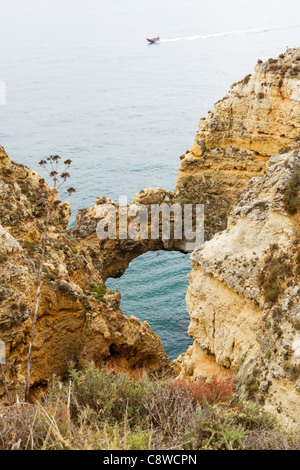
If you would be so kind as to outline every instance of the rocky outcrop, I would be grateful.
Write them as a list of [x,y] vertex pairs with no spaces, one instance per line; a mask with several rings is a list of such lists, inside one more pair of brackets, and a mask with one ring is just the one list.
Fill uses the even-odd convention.
[[187,304],[191,318],[189,334],[195,342],[176,362],[177,373],[182,376],[196,377],[213,373],[225,374],[228,370],[237,372],[236,379],[240,385],[240,390],[249,397],[254,395],[274,410],[284,411],[285,416],[299,420],[300,378],[299,322],[300,316],[300,251],[299,212],[292,214],[286,209],[289,184],[295,174],[300,174],[300,150],[271,157],[265,177],[252,178],[247,189],[240,197],[230,213],[227,230],[215,236],[192,253],[192,270],[189,276],[189,286],[187,294]]
[[[300,130],[300,49],[289,49],[277,59],[258,62],[254,74],[233,85],[228,93],[200,123],[193,148],[181,157],[175,193],[158,188],[148,188],[136,194],[132,204],[126,206],[126,222],[132,222],[136,205],[143,204],[149,217],[151,204],[204,204],[206,242],[193,252],[187,302],[191,319],[189,334],[194,340],[193,345],[174,362],[177,376],[193,379],[214,374],[225,376],[236,374],[236,382],[242,395],[260,400],[269,409],[290,420],[299,420],[300,314],[299,252],[300,240],[299,202]],[[84,208],[77,213],[75,228],[66,230],[70,213],[70,205],[57,202],[52,213],[44,271],[42,297],[34,350],[32,386],[45,383],[53,373],[64,375],[71,360],[81,364],[92,359],[97,364],[106,364],[124,370],[153,373],[160,375],[171,373],[172,368],[158,337],[151,332],[147,323],[141,324],[135,317],[128,318],[119,310],[120,294],[108,290],[104,283],[107,277],[120,277],[133,259],[149,250],[173,250],[188,251],[185,239],[142,237],[138,230],[135,238],[123,238],[120,234],[122,207],[106,198],[98,198],[93,208]],[[0,337],[6,344],[7,363],[5,367],[10,390],[15,391],[23,387],[37,271],[48,188],[36,173],[10,160],[0,147],[1,182],[0,271]],[[108,202],[116,211],[116,238],[99,238],[96,228],[103,218],[102,209]],[[149,231],[150,217],[145,230]]]
[[190,315],[189,335],[194,339],[193,345],[175,361],[175,370],[178,376],[194,379],[200,376],[233,374],[242,395],[260,400],[269,409],[290,422],[299,421],[300,377],[299,343],[300,253],[299,207],[300,173],[300,48],[288,50],[277,59],[269,59],[266,63],[258,62],[254,74],[233,85],[230,91],[200,123],[194,146],[183,156],[177,179],[177,194],[183,198],[205,203],[206,236],[208,240],[191,255],[192,264],[187,295],[187,304]]
[[266,62],[259,61],[253,74],[232,85],[230,90],[214,107],[207,117],[200,120],[194,144],[189,152],[182,156],[176,184],[176,189],[179,199],[188,202],[196,202],[205,204],[205,226],[207,239],[217,232],[226,228],[228,212],[252,177],[264,174],[270,156],[294,148],[300,138],[300,53],[299,49],[289,49],[277,59],[270,59]]
[[[34,343],[31,387],[45,384],[53,374],[66,375],[70,362],[81,364],[92,360],[98,365],[106,365],[136,374],[143,373],[161,375],[172,373],[172,367],[158,336],[151,331],[148,322],[142,323],[134,317],[127,318],[119,308],[121,294],[109,291],[105,284],[105,268],[108,264],[109,250],[101,251],[101,243],[95,233],[90,232],[93,221],[91,217],[88,231],[81,214],[77,217],[77,228],[66,230],[71,209],[68,203],[61,204],[57,198],[52,212],[47,240],[47,249],[43,275],[41,300]],[[33,310],[35,301],[37,272],[41,254],[41,238],[45,225],[45,209],[50,188],[43,181],[38,174],[10,160],[2,147],[0,147],[0,210],[0,340],[5,343],[6,355],[5,375],[11,395],[18,393],[22,398],[24,391],[24,381]],[[0,386],[0,397],[5,394],[1,381]]]

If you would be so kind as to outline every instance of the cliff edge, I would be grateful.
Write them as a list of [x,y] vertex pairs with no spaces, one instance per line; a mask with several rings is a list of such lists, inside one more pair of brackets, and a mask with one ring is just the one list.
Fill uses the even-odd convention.
[[199,123],[199,129],[195,137],[195,141],[190,151],[181,157],[181,162],[176,181],[176,191],[179,198],[186,202],[205,204],[205,227],[207,239],[217,232],[226,228],[228,212],[252,177],[264,174],[268,164],[268,160],[272,155],[294,149],[299,139],[300,119],[300,48],[288,50],[276,59],[270,59],[266,62],[258,61],[253,74],[232,85],[230,90]]
[[299,421],[300,377],[300,302],[300,239],[299,222],[300,198],[300,48],[288,50],[277,59],[269,59],[266,63],[258,62],[253,75],[232,86],[230,91],[200,123],[194,146],[184,157],[178,174],[177,189],[186,197],[194,193],[194,198],[205,202],[208,240],[191,254],[192,266],[186,300],[190,316],[189,334],[194,340],[193,345],[174,362],[177,375],[194,379],[201,376],[234,374],[241,395],[259,400],[268,409],[290,421]]

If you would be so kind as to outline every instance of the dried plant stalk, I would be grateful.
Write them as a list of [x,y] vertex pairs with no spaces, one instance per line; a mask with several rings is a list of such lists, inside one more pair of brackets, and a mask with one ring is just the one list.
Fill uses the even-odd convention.
[[[58,163],[61,158],[57,155],[55,156],[51,156],[47,158],[51,166],[50,171],[47,167],[47,160],[40,160],[40,165],[46,169],[53,181],[53,188],[51,189],[46,212],[45,228],[42,237],[42,249],[39,268],[37,276],[37,289],[34,312],[33,316],[27,364],[27,369],[25,389],[25,402],[28,402],[29,398],[30,380],[32,365],[32,355],[34,338],[41,295],[41,283],[45,257],[47,236],[49,227],[50,217],[54,204],[55,196],[58,190],[66,181],[70,176],[66,169],[68,169],[72,162],[71,160],[66,160],[64,163],[66,167],[62,174],[58,176]],[[70,195],[76,190],[73,188],[68,188],[68,194]],[[62,178],[60,183],[58,186],[59,178]]]
[[3,366],[0,360],[0,366],[2,378],[3,383],[5,391],[9,404],[11,404],[11,401],[9,392],[6,380],[4,371]]

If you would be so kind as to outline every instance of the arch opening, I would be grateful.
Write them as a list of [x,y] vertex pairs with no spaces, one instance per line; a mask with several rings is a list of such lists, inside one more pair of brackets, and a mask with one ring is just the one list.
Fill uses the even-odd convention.
[[112,290],[118,290],[121,294],[121,308],[126,316],[134,315],[141,321],[147,321],[150,325],[150,329],[160,337],[165,350],[171,361],[175,359],[191,345],[193,341],[188,335],[189,316],[185,301],[185,296],[188,284],[187,275],[190,270],[190,262],[189,255],[172,251],[150,251],[134,259],[121,277],[116,279],[108,278],[105,284]]

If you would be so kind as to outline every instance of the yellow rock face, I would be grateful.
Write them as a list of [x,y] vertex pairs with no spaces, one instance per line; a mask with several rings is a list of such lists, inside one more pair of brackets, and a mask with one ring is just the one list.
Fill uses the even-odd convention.
[[258,63],[253,74],[233,85],[227,95],[217,103],[207,117],[200,120],[194,143],[190,151],[181,157],[181,163],[177,177],[176,190],[179,197],[184,201],[205,203],[207,238],[226,227],[227,213],[230,207],[245,188],[250,178],[264,173],[270,156],[294,148],[299,138],[300,120],[300,60],[299,49],[291,49],[277,59],[271,59],[265,63]]
[[192,266],[186,299],[190,317],[189,335],[194,339],[193,345],[175,361],[175,370],[178,375],[195,379],[203,375],[235,373],[241,386],[240,390],[249,398],[255,395],[265,402],[266,408],[276,413],[278,408],[290,423],[295,419],[300,422],[299,408],[300,376],[300,345],[297,319],[300,319],[300,286],[299,249],[300,237],[298,213],[292,214],[285,209],[286,188],[292,176],[300,171],[300,150],[272,157],[265,177],[254,178],[231,211],[227,229],[206,242],[191,254]]
[[[191,254],[192,266],[186,299],[190,317],[189,335],[194,339],[193,345],[175,361],[175,371],[178,376],[194,379],[201,376],[235,374],[242,394],[248,398],[255,397],[287,423],[300,422],[299,405],[300,395],[300,337],[297,324],[300,319],[300,245],[299,210],[292,213],[287,209],[286,196],[290,180],[300,172],[300,48],[288,50],[278,58],[258,63],[253,74],[234,84],[229,92],[200,123],[194,145],[181,159],[176,188],[177,197],[189,202],[205,203],[205,228],[207,241]],[[299,185],[294,191],[293,198],[299,197]]]

